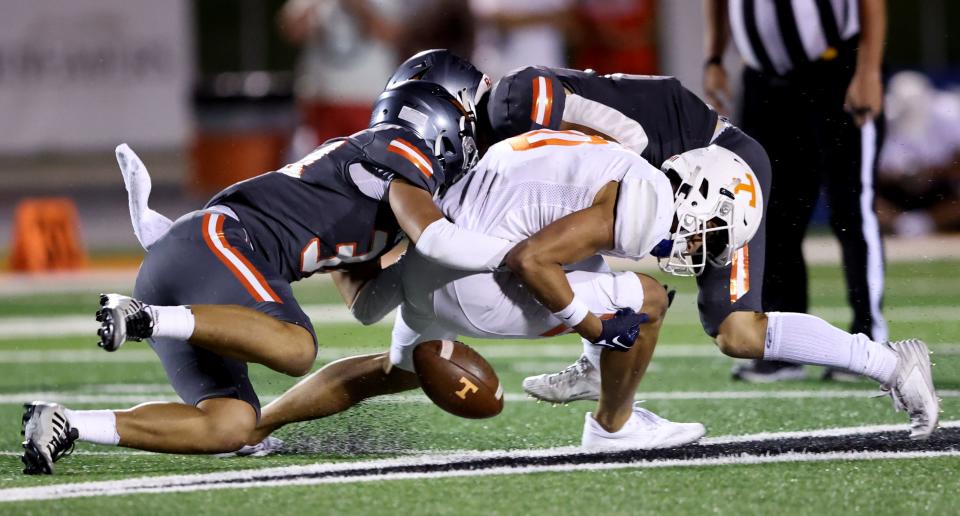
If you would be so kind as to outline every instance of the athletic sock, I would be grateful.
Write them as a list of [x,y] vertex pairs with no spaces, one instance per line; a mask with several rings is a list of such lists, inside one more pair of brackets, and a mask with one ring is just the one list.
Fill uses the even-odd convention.
[[593,367],[599,370],[600,366],[600,359],[602,352],[602,347],[592,343],[586,339],[582,339],[583,351],[583,356],[586,357]]
[[147,305],[145,308],[150,312],[154,325],[152,337],[159,337],[172,338],[180,340],[187,340],[192,336],[195,326],[195,318],[189,307],[185,306],[159,306]]
[[120,438],[117,432],[116,415],[112,410],[75,410],[65,409],[65,414],[71,426],[77,429],[80,441],[103,445],[115,446],[119,444]]
[[820,318],[805,314],[772,312],[766,314],[768,322],[763,356],[764,360],[779,360],[800,364],[826,366],[845,370],[874,379],[884,386],[889,386],[894,378],[898,361],[896,353],[880,344],[872,341],[865,334],[851,334],[834,327]]

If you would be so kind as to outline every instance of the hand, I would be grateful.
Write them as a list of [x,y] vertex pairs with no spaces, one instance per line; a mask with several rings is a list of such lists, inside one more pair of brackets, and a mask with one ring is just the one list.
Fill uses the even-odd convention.
[[628,307],[617,311],[613,317],[602,321],[602,330],[599,338],[593,343],[601,346],[610,348],[616,351],[626,352],[632,347],[638,336],[639,332],[639,325],[648,321],[648,316],[644,313],[637,313]]
[[855,73],[848,87],[845,99],[844,110],[851,114],[857,126],[861,126],[868,120],[872,119],[881,113],[883,101],[883,90],[881,78],[879,71],[862,72],[858,69]]
[[729,116],[731,94],[725,69],[721,64],[708,64],[704,69],[703,83],[704,93],[708,101],[719,115]]

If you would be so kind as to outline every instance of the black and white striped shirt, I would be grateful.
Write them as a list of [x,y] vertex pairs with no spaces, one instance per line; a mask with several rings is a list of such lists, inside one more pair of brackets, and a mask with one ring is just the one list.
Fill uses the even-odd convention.
[[860,29],[859,23],[858,0],[729,0],[729,14],[731,30],[736,46],[747,65],[754,69],[782,75],[802,64],[823,58],[828,59],[834,58],[841,44],[859,33]]

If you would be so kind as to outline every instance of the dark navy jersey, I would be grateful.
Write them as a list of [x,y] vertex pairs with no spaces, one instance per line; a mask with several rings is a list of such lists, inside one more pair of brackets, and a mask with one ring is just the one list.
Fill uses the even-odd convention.
[[[616,127],[642,141],[646,136],[646,144],[640,152],[643,157],[657,167],[673,155],[708,145],[716,129],[718,114],[673,77],[618,74],[604,75],[576,70],[536,66],[515,70],[501,79],[491,92],[487,110],[491,124],[498,137],[503,138],[539,128],[559,129],[562,121],[585,125],[612,136]],[[575,105],[567,98],[567,92],[612,109],[599,111],[588,102]],[[635,150],[639,147],[620,140],[624,145]],[[631,121],[636,123],[633,128],[625,128]]]
[[257,251],[278,268],[282,276],[289,281],[296,281],[314,273],[339,269],[349,264],[377,259],[400,239],[400,228],[387,201],[387,185],[391,179],[400,177],[434,195],[443,180],[442,169],[424,142],[409,130],[391,125],[381,125],[346,137],[329,140],[299,161],[274,171],[234,184],[213,197],[206,206],[225,205],[235,211]]

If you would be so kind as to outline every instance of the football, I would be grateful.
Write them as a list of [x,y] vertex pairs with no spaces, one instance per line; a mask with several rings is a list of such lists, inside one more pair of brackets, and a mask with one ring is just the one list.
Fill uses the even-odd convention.
[[437,406],[457,416],[474,419],[489,418],[499,414],[503,407],[503,391],[498,378],[490,364],[475,350],[460,341],[440,340],[422,342],[415,349],[413,355],[414,365],[423,391]]

